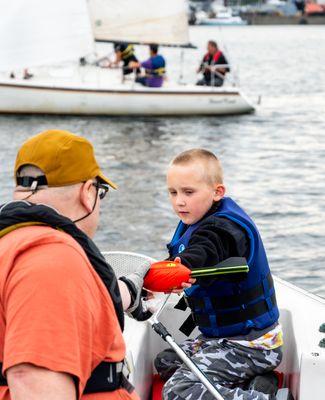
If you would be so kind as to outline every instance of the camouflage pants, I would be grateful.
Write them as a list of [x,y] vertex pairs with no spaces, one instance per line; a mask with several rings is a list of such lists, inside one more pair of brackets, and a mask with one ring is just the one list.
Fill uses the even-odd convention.
[[[254,376],[263,374],[273,370],[280,364],[282,357],[282,353],[281,348],[270,350],[263,350],[255,349],[243,346],[225,339],[215,339],[207,338],[201,335],[197,339],[185,341],[181,346],[186,353],[210,379],[215,385],[225,400],[271,400],[269,396],[253,390],[245,390],[245,386]],[[164,358],[164,350],[157,357],[155,364],[159,373],[166,371],[177,370],[166,383],[163,390],[163,400],[212,400],[213,396],[209,393],[205,387],[198,379],[181,361],[175,353],[174,360]]]

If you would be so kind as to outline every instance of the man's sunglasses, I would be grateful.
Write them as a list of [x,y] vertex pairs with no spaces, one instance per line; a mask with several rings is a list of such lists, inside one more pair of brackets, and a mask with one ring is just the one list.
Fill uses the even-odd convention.
[[94,182],[93,185],[95,187],[96,187],[98,195],[99,195],[100,200],[104,199],[109,190],[109,186],[102,184],[98,182]]

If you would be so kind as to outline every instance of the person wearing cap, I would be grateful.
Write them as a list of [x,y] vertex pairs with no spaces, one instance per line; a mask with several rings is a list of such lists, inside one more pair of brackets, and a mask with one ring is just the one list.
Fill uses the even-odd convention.
[[0,209],[0,358],[1,365],[0,384],[0,400],[41,399],[61,400],[84,399],[100,400],[123,399],[139,399],[127,377],[128,373],[124,363],[125,347],[122,334],[124,323],[123,309],[136,319],[143,320],[151,315],[143,310],[140,295],[144,277],[149,265],[145,265],[126,277],[117,278],[91,239],[98,225],[100,204],[110,188],[116,189],[116,185],[104,175],[97,163],[92,146],[88,140],[66,131],[49,130],[32,137],[23,144],[18,152],[15,165],[16,187],[14,193],[14,201],[4,204]]

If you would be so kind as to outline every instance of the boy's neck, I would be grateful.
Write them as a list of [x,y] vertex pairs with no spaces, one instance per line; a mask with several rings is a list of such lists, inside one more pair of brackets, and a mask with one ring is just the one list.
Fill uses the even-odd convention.
[[[195,224],[201,221],[207,217],[215,213],[219,207],[220,206],[220,202],[221,200],[218,201],[213,203],[213,205],[211,207],[207,212],[200,220],[195,223]],[[184,225],[187,227],[185,228],[186,230],[188,226],[190,226],[191,225]]]
[[209,210],[204,216],[202,219],[215,213],[219,207],[220,206],[220,202],[221,200],[218,201],[213,203],[212,207]]

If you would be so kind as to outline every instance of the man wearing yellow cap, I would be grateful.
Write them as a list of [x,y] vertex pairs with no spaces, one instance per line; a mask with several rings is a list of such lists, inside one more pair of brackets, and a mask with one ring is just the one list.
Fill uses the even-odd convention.
[[124,364],[125,346],[122,335],[124,321],[123,309],[141,321],[150,315],[143,312],[140,296],[144,275],[148,268],[147,264],[132,274],[118,279],[91,239],[98,225],[100,203],[111,186],[114,190],[117,186],[103,174],[96,161],[92,145],[85,139],[66,131],[50,130],[41,133],[26,141],[19,150],[15,166],[16,187],[13,201],[2,206],[0,210],[0,358],[2,375],[0,375],[0,400],[40,399],[61,400],[90,399],[94,400],[139,399],[127,379],[127,372]]

